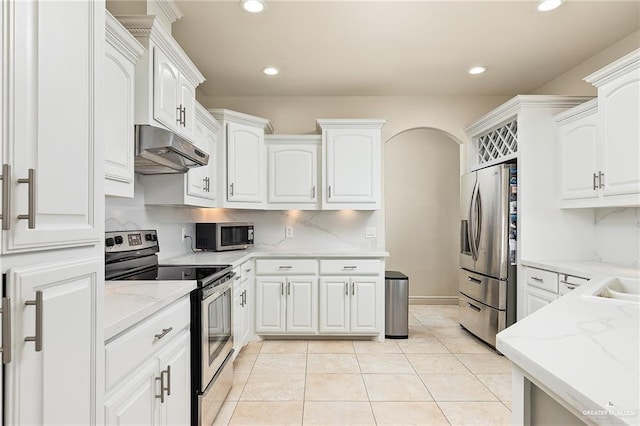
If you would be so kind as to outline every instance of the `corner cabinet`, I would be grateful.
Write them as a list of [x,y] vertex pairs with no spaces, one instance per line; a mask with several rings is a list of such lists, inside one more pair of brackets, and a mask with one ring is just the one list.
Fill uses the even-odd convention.
[[317,121],[317,126],[322,133],[323,153],[324,164],[322,173],[323,179],[323,189],[322,210],[350,209],[365,210],[378,210],[381,206],[381,168],[382,154],[381,129],[386,120],[330,120],[324,119]]
[[5,425],[62,424],[100,424],[101,413],[96,412],[96,403],[102,399],[98,388],[103,384],[98,354],[102,345],[101,297],[100,291],[104,268],[101,256],[97,257],[9,270],[7,274],[7,296],[11,302],[13,311],[12,350],[6,347],[12,354],[12,359],[4,366],[6,395],[5,406]]
[[195,88],[204,81],[204,77],[156,16],[132,15],[116,17],[135,37],[147,49],[136,66],[136,94],[135,123],[165,127],[193,143],[195,138],[196,110]]
[[104,23],[104,2],[45,2],[9,1],[5,7],[3,38],[12,49],[5,50],[2,62],[5,86],[12,89],[3,94],[5,122],[2,145],[5,153],[2,180],[5,203],[2,207],[3,253],[8,253],[96,244],[101,241],[103,191],[102,96],[105,28]]
[[274,209],[286,209],[319,210],[319,194],[320,188],[318,184],[319,177],[318,168],[319,154],[321,146],[321,137],[314,135],[271,135],[265,137],[267,149],[267,207]]
[[180,174],[146,175],[141,177],[144,183],[145,193],[145,205],[171,205],[201,207],[217,207],[216,193],[217,171],[217,153],[218,145],[217,141],[220,130],[220,124],[200,104],[196,102],[196,112],[195,129],[193,143],[203,151],[209,154],[208,165],[192,168],[186,173]]
[[222,131],[221,143],[218,152],[219,158],[226,159],[224,170],[218,180],[218,191],[222,199],[218,207],[256,209],[263,209],[265,204],[266,182],[266,173],[264,149],[264,135],[272,131],[268,120],[224,109],[209,109],[208,111],[221,123]]
[[106,32],[104,82],[104,109],[105,167],[105,195],[133,198],[134,194],[134,150],[135,66],[145,49],[107,10],[106,15]]

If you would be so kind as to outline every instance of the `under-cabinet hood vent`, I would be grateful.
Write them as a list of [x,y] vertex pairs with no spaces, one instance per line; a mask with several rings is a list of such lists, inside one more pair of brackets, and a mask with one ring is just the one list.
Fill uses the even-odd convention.
[[135,172],[143,175],[185,173],[191,168],[207,165],[210,156],[191,143],[172,132],[162,128],[148,125],[135,125]]

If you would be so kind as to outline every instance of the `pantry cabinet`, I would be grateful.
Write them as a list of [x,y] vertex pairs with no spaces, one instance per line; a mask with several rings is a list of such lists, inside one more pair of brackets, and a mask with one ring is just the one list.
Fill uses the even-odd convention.
[[136,82],[135,95],[136,99],[135,118],[136,124],[154,125],[166,128],[178,134],[191,142],[195,142],[196,105],[195,88],[204,81],[204,77],[157,17],[152,15],[132,15],[130,16],[116,16],[119,20],[147,50],[136,65]]
[[94,424],[100,415],[95,408],[96,400],[101,397],[97,385],[102,383],[101,374],[97,372],[99,359],[96,354],[102,344],[102,323],[100,319],[99,289],[103,278],[103,268],[102,257],[91,258],[12,269],[7,272],[6,295],[11,302],[12,324],[11,336],[12,348],[3,347],[11,352],[12,359],[4,365],[6,397],[5,406],[5,424],[11,425],[32,424]]
[[134,194],[134,147],[135,67],[144,51],[144,47],[107,11],[106,16],[106,30],[104,86],[109,89],[104,91],[104,111],[105,173],[105,195],[133,198]]
[[579,106],[565,112],[557,117],[560,131],[559,135],[562,157],[560,177],[563,186],[562,199],[562,207],[599,207],[636,206],[640,205],[640,120],[640,48],[585,78],[586,81],[596,86],[598,90],[598,99],[587,105]]
[[382,156],[381,129],[386,120],[318,120],[317,124],[322,133],[323,147],[323,197],[322,206],[323,210],[353,209],[364,210],[375,210],[380,209],[381,185],[381,160]]
[[314,135],[272,135],[265,137],[267,148],[267,196],[268,208],[281,209],[300,209],[317,210],[319,206],[318,166],[321,137]]
[[69,2],[63,3],[12,1],[8,9],[2,36],[12,47],[4,52],[3,71],[5,82],[11,89],[3,94],[8,126],[4,129],[2,143],[5,153],[2,180],[6,203],[2,207],[3,235],[3,253],[9,253],[96,244],[101,240],[101,200],[103,191],[102,96],[104,53],[104,6],[99,2]]

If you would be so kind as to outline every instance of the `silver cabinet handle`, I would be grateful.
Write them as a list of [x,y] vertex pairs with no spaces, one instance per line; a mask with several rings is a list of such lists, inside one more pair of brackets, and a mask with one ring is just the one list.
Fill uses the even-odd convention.
[[284,266],[279,266],[279,269],[285,269],[287,270],[292,269],[292,266],[288,265]]
[[182,107],[181,117],[182,119],[182,126],[185,127],[186,127],[186,106]]
[[345,282],[345,295],[348,296],[349,294],[349,283],[347,282]]
[[289,282],[287,282],[287,294],[290,295],[291,293],[291,283]]
[[252,271],[252,269],[250,268],[248,269],[246,269],[245,272],[248,273]]
[[281,282],[281,295],[284,295],[284,282]]
[[168,328],[162,329],[162,332],[158,334],[154,335],[154,340],[160,340],[173,330],[172,326]]
[[155,394],[155,398],[159,398],[161,403],[164,403],[165,398],[164,397],[164,389],[165,391],[164,382],[164,371],[160,372],[160,377],[156,377],[155,380],[156,382],[160,381],[160,395]]
[[42,339],[43,317],[43,295],[42,291],[36,291],[36,296],[35,300],[29,300],[25,301],[25,306],[35,306],[36,310],[35,315],[35,336],[28,336],[24,338],[24,342],[35,342],[35,351],[37,352],[42,351]]
[[574,290],[576,287],[576,286],[571,284],[565,283],[566,287],[570,290]]
[[247,290],[244,290],[242,294],[243,304],[243,308],[247,303],[246,298],[246,294]]
[[28,184],[28,214],[25,215],[23,214],[17,216],[18,220],[28,219],[28,229],[35,229],[36,224],[35,215],[36,193],[36,180],[36,174],[35,169],[28,169],[28,178],[21,178],[16,181],[20,184],[24,183]]
[[483,282],[480,280],[472,277],[468,277],[468,281],[472,282],[476,284],[480,284]]
[[598,180],[600,189],[604,188],[604,178],[605,174],[600,171],[599,170]]
[[0,214],[0,220],[2,220],[2,230],[9,230],[11,225],[10,214],[11,188],[11,165],[7,164],[3,164],[2,169],[2,175],[0,175],[0,180],[2,180],[2,210]]
[[11,299],[3,296],[0,311],[0,315],[2,319],[2,347],[0,347],[0,352],[2,352],[2,364],[8,364],[11,360],[12,355],[11,340]]
[[593,190],[597,190],[598,189],[597,178],[598,180],[598,175],[595,173],[593,173]]
[[343,269],[346,270],[353,270],[357,269],[357,266],[344,266]]
[[203,190],[204,192],[208,192],[207,183],[207,179],[209,178],[205,177],[203,179]]
[[230,185],[230,195],[232,195],[233,197],[234,193],[234,185],[232,182]]
[[352,291],[352,295],[355,295],[355,284],[353,281],[351,285]]
[[312,188],[312,198],[315,199],[316,197],[316,188],[315,184]]
[[161,374],[164,374],[166,371],[167,377],[166,387],[163,387],[162,391],[166,390],[167,391],[167,395],[170,396],[171,394],[171,366],[169,365],[167,365],[167,369],[161,372]]
[[328,188],[328,198],[332,197],[331,196],[331,185],[329,185]]
[[544,279],[537,277],[531,277],[531,279],[537,282],[544,282]]
[[176,121],[178,124],[182,124],[181,119],[182,121],[182,105],[180,105],[176,108],[177,110],[177,116]]

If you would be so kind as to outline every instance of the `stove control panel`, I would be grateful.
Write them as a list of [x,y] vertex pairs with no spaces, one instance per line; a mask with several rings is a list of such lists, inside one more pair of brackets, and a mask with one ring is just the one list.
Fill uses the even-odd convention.
[[105,253],[113,253],[133,251],[151,248],[158,252],[158,247],[157,230],[134,230],[130,231],[123,231],[105,232]]

